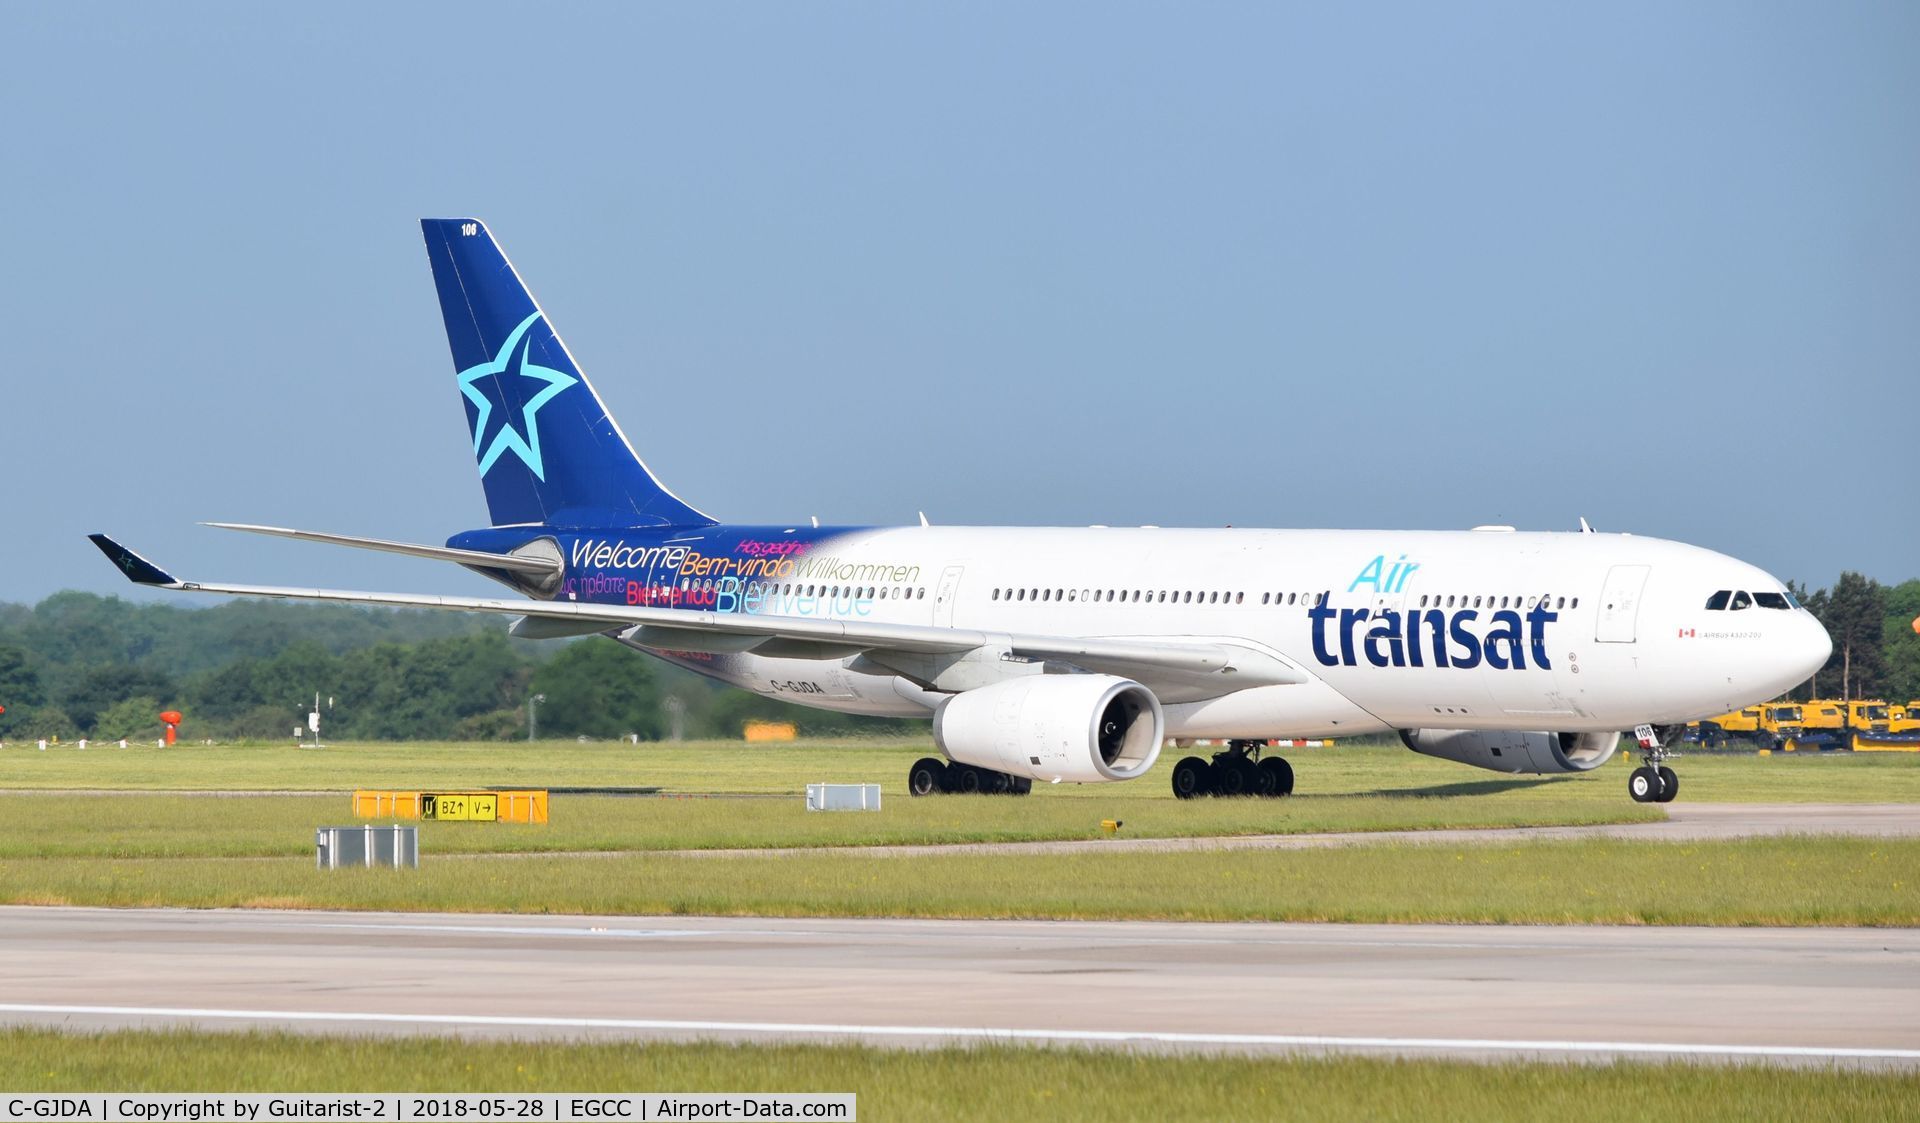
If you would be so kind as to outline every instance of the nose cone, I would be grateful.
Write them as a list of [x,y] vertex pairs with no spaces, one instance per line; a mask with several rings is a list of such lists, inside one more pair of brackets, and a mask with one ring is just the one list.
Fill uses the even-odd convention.
[[1791,656],[1796,674],[1795,684],[1809,678],[1827,664],[1833,650],[1832,640],[1823,625],[1808,612],[1798,612],[1802,626],[1801,633],[1792,644]]

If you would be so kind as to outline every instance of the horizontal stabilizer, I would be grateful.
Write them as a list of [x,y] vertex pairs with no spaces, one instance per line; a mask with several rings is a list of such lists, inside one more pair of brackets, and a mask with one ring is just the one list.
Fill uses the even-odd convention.
[[246,524],[207,522],[206,526],[301,540],[319,542],[437,560],[452,561],[465,565],[499,569],[551,578],[559,575],[562,563],[554,558],[501,554],[303,530]]

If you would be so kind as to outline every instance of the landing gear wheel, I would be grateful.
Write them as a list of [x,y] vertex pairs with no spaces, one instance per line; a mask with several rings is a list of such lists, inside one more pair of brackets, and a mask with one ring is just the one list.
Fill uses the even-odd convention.
[[937,758],[923,758],[915,762],[910,770],[908,787],[910,795],[915,797],[935,794],[944,791],[947,768],[945,762]]
[[964,794],[974,794],[980,791],[982,784],[982,777],[978,770],[968,765],[956,765],[949,769],[950,784],[949,791]]
[[1013,777],[1007,774],[996,771],[985,771],[982,775],[981,791],[990,794],[999,795],[1009,793]]
[[1662,791],[1661,777],[1654,768],[1642,766],[1633,770],[1629,779],[1629,794],[1634,801],[1643,803],[1657,801]]
[[1216,795],[1231,797],[1247,795],[1255,782],[1254,767],[1251,762],[1227,758],[1216,762],[1213,768]]
[[1294,786],[1294,777],[1292,768],[1285,759],[1278,757],[1265,757],[1257,763],[1261,776],[1260,795],[1268,797],[1283,797],[1291,794]]
[[1663,803],[1672,802],[1677,793],[1679,785],[1677,775],[1670,767],[1661,766],[1656,769],[1661,785],[1661,790],[1655,801]]
[[1263,798],[1271,798],[1278,795],[1277,786],[1278,777],[1270,770],[1260,766],[1261,762],[1254,762],[1249,789],[1250,794]]
[[1012,777],[1010,793],[1017,796],[1026,796],[1032,792],[1033,780],[1027,777]]
[[1187,757],[1177,763],[1172,774],[1172,791],[1178,799],[1190,799],[1209,794],[1209,765],[1199,757]]

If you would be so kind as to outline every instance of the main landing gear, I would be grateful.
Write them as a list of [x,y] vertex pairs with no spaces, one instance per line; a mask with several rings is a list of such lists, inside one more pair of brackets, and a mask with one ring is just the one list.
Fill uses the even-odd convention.
[[1635,733],[1639,741],[1643,763],[1630,774],[1628,787],[1631,798],[1637,802],[1671,802],[1677,794],[1679,785],[1676,773],[1664,763],[1670,754],[1665,734],[1671,731],[1643,725],[1636,728]]
[[915,797],[937,794],[995,794],[1028,795],[1032,787],[1032,779],[936,758],[921,758],[910,769],[908,788],[910,794]]
[[1289,795],[1294,787],[1293,771],[1287,761],[1277,756],[1260,757],[1262,743],[1257,741],[1237,740],[1230,742],[1225,751],[1215,754],[1210,761],[1197,757],[1187,757],[1177,762],[1172,775],[1173,793],[1181,800],[1210,795],[1279,797]]

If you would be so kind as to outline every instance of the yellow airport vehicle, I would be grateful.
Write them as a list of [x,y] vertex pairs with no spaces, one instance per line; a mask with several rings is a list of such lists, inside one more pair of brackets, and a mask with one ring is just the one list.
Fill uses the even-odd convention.
[[1890,712],[1889,707],[1885,702],[1876,700],[1858,700],[1847,703],[1847,725],[1855,731],[1875,733],[1889,732]]
[[1797,703],[1770,703],[1762,707],[1761,729],[1773,734],[1776,741],[1797,736],[1803,731],[1803,708]]
[[1802,705],[1802,733],[1784,746],[1789,749],[1884,751],[1912,751],[1920,747],[1920,721],[1910,722],[1901,708],[1876,699],[1841,701],[1821,698]]
[[1761,706],[1750,706],[1702,720],[1695,724],[1696,737],[1702,745],[1708,748],[1717,748],[1736,740],[1745,741],[1757,739],[1761,724],[1762,710]]
[[353,794],[353,815],[359,818],[419,819],[429,821],[496,822],[542,824],[548,822],[548,792],[544,790],[423,792],[408,791],[356,790]]
[[1730,734],[1751,734],[1759,731],[1762,712],[1760,706],[1749,706],[1701,722],[1703,729],[1710,723],[1719,727],[1721,731]]
[[1920,732],[1920,701],[1912,701],[1903,706],[1889,706],[1890,713],[1888,731],[1892,733]]
[[1800,704],[1781,702],[1747,707],[1695,723],[1694,736],[1704,747],[1718,748],[1735,741],[1752,742],[1763,748],[1773,749],[1786,747],[1801,734],[1802,710]]
[[1845,708],[1839,701],[1816,699],[1803,704],[1802,711],[1803,715],[1802,728],[1809,733],[1824,731],[1839,731],[1845,727]]

